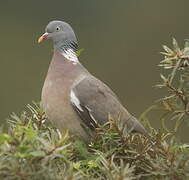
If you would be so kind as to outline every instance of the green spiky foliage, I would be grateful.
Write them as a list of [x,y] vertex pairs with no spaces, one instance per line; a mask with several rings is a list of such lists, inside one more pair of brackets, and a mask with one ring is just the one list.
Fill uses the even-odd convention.
[[[0,179],[7,180],[26,180],[30,179],[35,180],[78,180],[80,179],[111,180],[182,180],[189,179],[189,145],[180,143],[175,137],[175,133],[180,127],[179,125],[188,121],[188,75],[188,62],[189,56],[188,43],[186,43],[184,49],[180,49],[175,39],[173,41],[173,50],[164,45],[165,52],[163,52],[165,59],[159,64],[165,69],[169,68],[166,76],[161,74],[162,83],[157,86],[168,90],[166,95],[154,105],[140,116],[149,132],[149,138],[139,134],[131,134],[125,135],[119,119],[115,120],[110,117],[108,122],[105,125],[96,127],[96,134],[93,138],[90,144],[85,144],[77,139],[77,137],[71,136],[68,131],[61,132],[52,126],[47,120],[43,111],[36,104],[28,105],[27,111],[24,112],[19,116],[12,114],[8,121],[8,130],[1,129],[0,136]],[[155,130],[151,125],[147,115],[153,108],[158,106],[163,109],[163,113],[160,119],[163,125],[161,130]],[[165,119],[170,122],[172,119],[175,125],[173,129],[167,129]]]

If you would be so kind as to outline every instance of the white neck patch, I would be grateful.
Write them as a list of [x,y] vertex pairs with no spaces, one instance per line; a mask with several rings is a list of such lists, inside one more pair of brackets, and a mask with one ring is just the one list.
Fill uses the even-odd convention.
[[79,62],[78,57],[77,59],[77,55],[72,49],[68,49],[64,51],[63,50],[62,54],[66,59],[73,62],[73,64],[75,64]]

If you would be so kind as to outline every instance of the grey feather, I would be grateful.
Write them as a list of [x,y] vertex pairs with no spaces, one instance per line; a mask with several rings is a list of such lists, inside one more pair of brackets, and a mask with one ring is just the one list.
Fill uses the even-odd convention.
[[[86,122],[86,124],[90,127],[89,123],[94,122],[94,119],[101,125],[107,122],[108,120],[108,116],[110,115],[116,119],[117,118],[121,115],[121,121],[125,122],[127,125],[127,130],[128,132],[132,131],[136,131],[141,133],[146,134],[146,132],[142,125],[131,115],[129,113],[122,105],[117,97],[109,87],[99,80],[94,77],[90,75],[89,75],[79,83],[76,86],[72,87],[72,90],[75,94],[79,101],[81,106],[85,107],[85,111],[81,111],[76,107],[78,106],[73,106],[79,114],[82,120]],[[87,109],[88,110],[87,115],[86,114]]]

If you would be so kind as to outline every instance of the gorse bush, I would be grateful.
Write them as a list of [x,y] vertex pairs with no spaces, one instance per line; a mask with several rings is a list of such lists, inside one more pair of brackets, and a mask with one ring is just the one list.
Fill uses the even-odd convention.
[[[145,180],[178,180],[189,179],[189,145],[183,144],[176,140],[175,133],[178,129],[181,123],[187,123],[189,110],[188,105],[189,92],[188,90],[189,82],[188,75],[189,47],[187,41],[184,48],[180,49],[177,44],[176,40],[173,40],[173,50],[164,45],[165,52],[163,52],[165,59],[159,64],[165,69],[169,68],[167,76],[161,74],[162,83],[157,86],[168,90],[167,95],[158,101],[158,105],[163,109],[163,113],[161,117],[163,129],[159,130],[152,128],[145,112],[140,116],[150,133],[149,138],[139,134],[130,134],[125,136],[122,127],[118,126],[119,120],[109,118],[109,122],[96,128],[96,134],[91,143],[87,145],[77,139],[77,137],[71,136],[68,131],[60,132],[47,121],[45,115],[37,104],[28,105],[28,110],[19,116],[12,114],[8,122],[8,131],[1,130],[0,137],[0,179],[7,180],[62,180],[92,179],[107,180],[132,180],[136,179]],[[169,121],[173,120],[175,124],[174,129],[167,129],[165,120]]]
[[[179,47],[177,42],[174,38],[173,41],[173,49],[171,49],[164,45],[163,47],[165,51],[161,53],[164,55],[164,59],[160,62],[160,66],[167,70],[170,69],[167,76],[165,76],[161,74],[161,78],[164,82],[156,86],[164,89],[165,87],[168,93],[164,98],[160,99],[160,102],[164,110],[164,113],[162,117],[163,123],[163,125],[166,120],[174,120],[175,122],[175,126],[173,130],[170,131],[175,132],[176,132],[183,121],[186,121],[187,124],[189,124],[188,116],[189,114],[189,42],[187,39],[185,42],[184,48],[182,49]],[[166,130],[169,131],[171,130]]]

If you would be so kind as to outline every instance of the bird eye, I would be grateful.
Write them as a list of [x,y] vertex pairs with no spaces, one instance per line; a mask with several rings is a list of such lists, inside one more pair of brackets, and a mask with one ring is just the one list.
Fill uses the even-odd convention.
[[56,30],[59,31],[60,29],[60,27],[56,27]]

